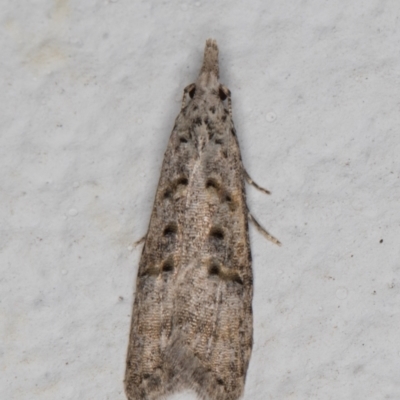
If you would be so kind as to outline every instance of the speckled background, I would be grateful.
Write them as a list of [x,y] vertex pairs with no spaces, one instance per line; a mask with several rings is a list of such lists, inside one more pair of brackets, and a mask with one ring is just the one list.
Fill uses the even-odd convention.
[[[268,242],[252,227],[251,232],[255,286],[254,306],[255,340],[244,400],[306,399],[329,400],[400,399],[400,245],[400,171],[399,28],[400,5],[395,1],[367,0],[362,2],[326,1],[153,1],[3,0],[1,5],[0,116],[0,399],[33,399],[124,400],[124,368],[136,272],[141,250],[131,245],[146,232],[163,155],[178,110],[183,88],[195,79],[200,68],[205,39],[216,38],[220,47],[221,81],[232,90],[234,118],[246,168],[257,182],[273,191],[269,197],[249,187],[248,204],[260,222],[284,244],[280,248]],[[184,400],[195,398],[189,393],[173,396]]]

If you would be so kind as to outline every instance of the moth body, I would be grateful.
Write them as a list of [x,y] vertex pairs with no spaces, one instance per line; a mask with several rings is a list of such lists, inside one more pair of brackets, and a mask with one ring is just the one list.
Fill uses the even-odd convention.
[[157,399],[184,389],[193,389],[201,399],[220,400],[236,400],[242,395],[252,347],[253,324],[252,311],[253,284],[248,229],[248,212],[245,195],[245,173],[242,163],[231,112],[230,91],[219,83],[218,49],[215,41],[207,39],[203,64],[197,81],[185,88],[181,111],[177,118],[166,150],[150,222],[139,266],[128,351],[125,385],[128,400]]

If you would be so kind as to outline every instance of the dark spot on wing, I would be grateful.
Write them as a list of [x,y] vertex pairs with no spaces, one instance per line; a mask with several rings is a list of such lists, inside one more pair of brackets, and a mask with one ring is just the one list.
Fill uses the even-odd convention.
[[188,92],[190,97],[193,99],[194,96],[196,91],[196,87],[195,86]]
[[219,96],[222,101],[223,101],[227,99],[227,95],[222,89],[221,87],[219,90]]
[[196,117],[193,122],[194,122],[194,124],[199,126],[202,125],[202,121],[201,117]]
[[168,189],[165,190],[163,196],[164,199],[167,199],[172,197],[172,190],[168,188]]
[[184,186],[187,186],[188,184],[188,179],[185,177],[180,177],[180,179],[179,177],[176,183],[178,187],[180,185]]
[[221,198],[222,202],[226,202],[229,207],[230,210],[233,211],[235,210],[237,206],[235,201],[233,199],[229,193],[226,192],[222,194]]
[[219,266],[218,264],[213,262],[209,266],[208,271],[210,275],[218,275],[219,273]]
[[208,178],[206,182],[206,188],[215,188],[216,190],[220,189],[220,184],[216,179],[212,178]]
[[173,270],[174,268],[174,261],[172,256],[171,256],[166,259],[168,260],[165,260],[162,266],[162,271],[165,272],[169,272]]
[[237,283],[241,285],[243,285],[243,281],[240,277],[238,273],[237,275],[236,271],[231,277],[232,281]]
[[225,233],[224,235],[224,231],[221,227],[215,226],[211,228],[210,233],[210,238],[215,239],[219,241],[221,241],[224,239]]
[[170,223],[164,228],[163,235],[166,236],[174,236],[177,232],[177,225],[174,223]]

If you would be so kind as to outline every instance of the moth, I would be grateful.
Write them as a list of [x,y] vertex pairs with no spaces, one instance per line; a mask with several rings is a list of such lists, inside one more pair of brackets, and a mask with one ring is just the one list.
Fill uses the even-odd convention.
[[260,226],[250,213],[246,204],[245,181],[265,192],[270,193],[253,182],[243,167],[236,133],[232,119],[231,94],[227,87],[219,83],[218,47],[216,41],[208,39],[205,46],[204,59],[197,81],[184,89],[181,112],[176,119],[166,151],[149,226],[139,264],[126,365],[125,390],[129,400],[154,400],[185,389],[194,390],[201,399],[220,400],[236,400],[242,395],[252,348],[253,325],[252,308],[253,284],[248,228],[248,221],[252,221],[269,240],[281,244]]

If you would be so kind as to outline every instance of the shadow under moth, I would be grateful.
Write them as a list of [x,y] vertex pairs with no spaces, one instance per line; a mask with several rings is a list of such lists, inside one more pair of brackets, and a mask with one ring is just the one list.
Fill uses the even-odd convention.
[[252,310],[253,283],[248,228],[249,219],[272,243],[281,244],[260,226],[250,213],[246,204],[245,181],[268,193],[251,180],[243,166],[232,117],[230,90],[219,82],[218,48],[215,40],[206,41],[203,64],[197,81],[184,89],[181,112],[176,119],[165,155],[150,222],[139,265],[128,349],[125,382],[125,390],[129,400],[154,400],[190,388],[203,400],[236,400],[242,395],[252,348],[253,325]]

